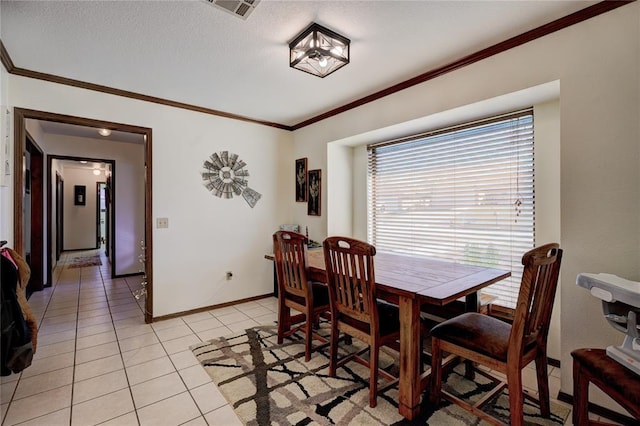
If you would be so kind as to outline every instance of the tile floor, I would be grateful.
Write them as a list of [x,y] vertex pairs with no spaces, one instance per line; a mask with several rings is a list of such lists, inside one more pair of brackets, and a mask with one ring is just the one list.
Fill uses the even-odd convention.
[[[237,425],[241,423],[189,349],[191,345],[255,325],[273,323],[276,319],[277,306],[275,297],[153,323],[145,325],[143,316],[144,300],[135,300],[131,291],[140,288],[140,277],[110,279],[107,262],[103,255],[102,266],[68,268],[72,257],[98,254],[94,251],[65,253],[54,273],[54,286],[33,294],[29,302],[39,321],[38,346],[32,365],[21,373],[1,378],[1,407],[2,425],[159,425]],[[550,395],[557,395],[560,384],[560,370],[550,367]],[[534,369],[528,366],[524,373],[524,384],[536,390]]]
[[261,323],[273,323],[276,319],[276,299],[267,299],[149,324],[144,324],[144,300],[135,300],[131,291],[140,288],[140,277],[130,277],[111,280],[106,259],[102,259],[103,266],[68,268],[72,257],[98,254],[94,251],[65,253],[54,273],[54,286],[33,294],[28,301],[39,321],[38,346],[32,365],[21,373],[1,378],[1,412],[3,425],[167,425],[232,425],[241,423],[189,349],[190,345]]

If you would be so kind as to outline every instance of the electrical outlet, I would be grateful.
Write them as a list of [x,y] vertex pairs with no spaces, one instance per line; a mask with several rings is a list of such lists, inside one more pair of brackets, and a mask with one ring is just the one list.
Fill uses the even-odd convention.
[[169,224],[168,223],[168,218],[157,218],[156,221],[156,228],[168,228]]
[[229,272],[226,272],[226,280],[231,280],[233,276],[233,273],[231,271],[227,271]]

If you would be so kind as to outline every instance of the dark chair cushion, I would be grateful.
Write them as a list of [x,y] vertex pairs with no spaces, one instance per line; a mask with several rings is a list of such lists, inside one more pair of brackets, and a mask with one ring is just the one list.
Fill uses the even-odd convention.
[[571,354],[575,361],[579,363],[581,367],[594,377],[605,383],[609,387],[614,390],[625,398],[626,406],[640,407],[640,376],[634,373],[607,355],[605,349],[576,349]]
[[381,300],[377,300],[379,319],[380,335],[385,336],[399,331],[400,327],[399,312],[399,307]]
[[505,322],[489,316],[477,313],[466,313],[443,322],[431,329],[431,335],[444,341],[452,343],[501,361],[506,362],[508,345],[511,326]]
[[[377,300],[379,319],[380,336],[386,336],[399,331],[400,324],[399,319],[399,310],[398,306],[385,302],[381,300]],[[358,329],[367,334],[370,334],[370,324],[347,316],[342,316],[340,320],[353,327]]]
[[318,282],[312,282],[312,289],[314,301],[314,306],[318,307],[325,305],[329,305],[330,301],[329,297],[329,293],[327,284]]
[[[312,285],[313,301],[314,307],[316,308],[329,305],[329,296],[328,287],[325,283],[315,282],[311,282],[308,284]],[[305,300],[303,297],[287,292],[286,298],[291,300],[300,305],[306,306]]]

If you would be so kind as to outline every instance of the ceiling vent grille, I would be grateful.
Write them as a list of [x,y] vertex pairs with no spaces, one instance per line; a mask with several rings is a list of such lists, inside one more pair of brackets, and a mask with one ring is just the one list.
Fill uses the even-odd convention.
[[202,0],[218,8],[234,15],[242,19],[246,20],[248,16],[252,13],[255,8],[260,1],[261,0]]

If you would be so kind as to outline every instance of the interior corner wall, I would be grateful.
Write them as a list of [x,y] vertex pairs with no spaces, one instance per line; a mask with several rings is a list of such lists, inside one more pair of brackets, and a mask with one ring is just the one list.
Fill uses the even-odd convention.
[[[291,132],[257,124],[189,111],[9,74],[10,106],[152,128],[152,208],[153,316],[158,317],[271,293],[273,289],[273,266],[263,255],[272,251],[272,235],[281,223],[291,223],[292,217],[288,202],[294,199],[293,168],[288,172],[293,160]],[[247,164],[249,187],[263,195],[253,209],[241,197],[223,199],[211,195],[204,186],[201,174],[204,162],[211,154],[225,150],[235,153]],[[169,218],[169,227],[160,229],[154,226],[157,217]],[[225,278],[226,271],[233,271],[233,279],[228,282]],[[117,180],[122,171],[116,163]]]
[[[609,326],[602,316],[600,302],[575,284],[577,275],[582,272],[608,272],[636,281],[640,280],[640,123],[640,2],[635,2],[450,73],[298,130],[294,133],[296,157],[306,157],[319,168],[327,169],[327,144],[398,124],[411,121],[553,81],[560,81],[560,217],[561,245],[564,249],[560,291],[561,363],[561,390],[572,395],[572,350],[581,347],[604,347],[622,342],[623,335]],[[315,239],[325,238],[327,229],[326,215],[314,224]],[[595,393],[592,402],[619,410],[610,399]],[[303,212],[296,208],[294,220],[305,221]],[[323,191],[337,190],[324,187]]]

